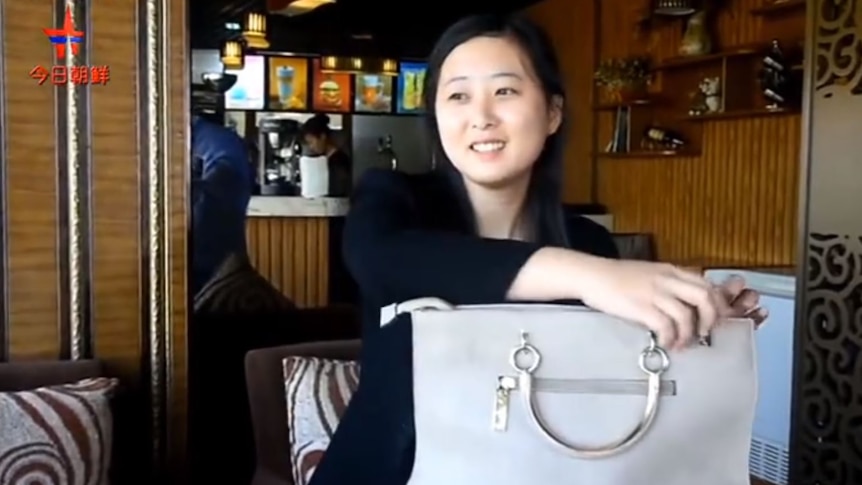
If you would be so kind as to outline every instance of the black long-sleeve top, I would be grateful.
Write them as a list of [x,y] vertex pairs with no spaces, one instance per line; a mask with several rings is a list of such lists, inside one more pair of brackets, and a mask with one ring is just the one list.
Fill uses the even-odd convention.
[[[380,309],[387,305],[421,297],[437,297],[454,304],[501,303],[522,266],[543,244],[481,238],[470,233],[454,196],[445,180],[438,174],[411,176],[392,171],[374,170],[367,173],[357,186],[344,232],[344,256],[347,266],[360,288],[363,304],[363,347],[360,360],[360,383],[309,485],[405,485],[412,470],[415,448],[412,391],[412,327],[408,317],[380,328]],[[604,228],[588,219],[577,217],[566,222],[571,249],[615,259],[618,255],[610,235]]]

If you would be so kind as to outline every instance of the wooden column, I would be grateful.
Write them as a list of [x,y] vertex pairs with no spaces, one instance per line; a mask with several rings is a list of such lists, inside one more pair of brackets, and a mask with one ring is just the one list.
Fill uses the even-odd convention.
[[796,353],[790,483],[797,485],[823,485],[860,483],[862,479],[862,450],[858,424],[862,415],[862,381],[859,370],[862,347],[862,207],[862,139],[859,135],[862,120],[862,1],[810,0],[808,4],[806,111],[803,139],[800,240],[803,244],[801,263],[798,275],[800,297],[797,312]]
[[[184,1],[97,2],[90,0],[0,1],[0,271],[0,361],[97,358],[105,362],[109,374],[121,378],[122,390],[116,401],[116,483],[170,483],[169,468],[182,460],[185,400],[186,254],[187,91]],[[42,29],[62,27],[68,10],[75,29],[83,32],[83,41],[75,53],[68,44],[62,58]],[[65,70],[70,82],[72,69],[88,68],[88,81],[53,85],[51,79],[42,84],[28,74],[36,67]],[[107,75],[98,83],[91,69]]]

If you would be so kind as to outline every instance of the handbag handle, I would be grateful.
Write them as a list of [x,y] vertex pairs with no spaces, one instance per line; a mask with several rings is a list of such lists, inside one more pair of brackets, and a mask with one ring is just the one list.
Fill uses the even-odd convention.
[[[616,455],[630,448],[643,438],[653,423],[657,414],[660,399],[661,375],[670,367],[670,360],[666,351],[658,346],[657,339],[654,333],[650,332],[650,343],[639,355],[639,368],[648,375],[646,404],[643,417],[628,434],[617,440],[597,447],[583,447],[568,443],[554,434],[538,411],[533,386],[533,373],[538,367],[541,361],[541,355],[538,350],[527,342],[526,334],[522,332],[520,345],[510,353],[510,363],[518,373],[518,387],[521,391],[523,403],[532,423],[543,437],[555,447],[574,458],[583,459],[594,459],[605,458]],[[526,365],[518,363],[518,356],[532,357]],[[650,359],[658,357],[657,365],[651,366]]]

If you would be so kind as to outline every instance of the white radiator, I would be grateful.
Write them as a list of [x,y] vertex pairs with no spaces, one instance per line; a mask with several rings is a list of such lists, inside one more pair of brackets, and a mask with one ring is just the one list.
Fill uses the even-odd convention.
[[739,274],[745,278],[749,287],[761,292],[761,305],[769,310],[770,316],[765,325],[758,330],[756,336],[758,371],[758,403],[755,418],[749,464],[751,475],[777,485],[787,485],[789,472],[790,413],[792,395],[793,341],[795,321],[795,277],[748,270],[708,270],[706,276],[716,282],[722,281],[732,274]]

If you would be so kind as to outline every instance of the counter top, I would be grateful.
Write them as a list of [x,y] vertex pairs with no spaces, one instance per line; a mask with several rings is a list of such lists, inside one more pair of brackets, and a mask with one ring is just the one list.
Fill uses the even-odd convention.
[[252,196],[248,207],[247,216],[252,217],[296,217],[300,218],[317,217],[344,217],[348,211],[349,205],[349,198],[324,197],[320,198],[305,198],[297,196]]

